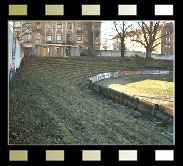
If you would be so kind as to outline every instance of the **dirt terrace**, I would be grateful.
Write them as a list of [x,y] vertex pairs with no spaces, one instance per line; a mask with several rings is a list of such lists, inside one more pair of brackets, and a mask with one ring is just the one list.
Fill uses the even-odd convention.
[[90,88],[88,82],[88,78],[99,73],[121,71],[125,70],[164,69],[172,70],[173,66],[172,61],[154,60],[146,60],[139,58],[118,58],[96,57],[47,57],[24,57],[22,61],[19,69],[9,84],[9,144],[86,144],[147,144],[173,144],[173,124],[160,123],[160,120],[151,116],[142,114],[133,109],[106,98],[95,93]]

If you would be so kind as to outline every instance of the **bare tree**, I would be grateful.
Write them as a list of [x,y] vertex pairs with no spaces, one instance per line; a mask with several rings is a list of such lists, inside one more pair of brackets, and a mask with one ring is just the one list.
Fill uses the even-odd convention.
[[[150,21],[150,22],[138,22],[138,24],[142,30],[142,32],[134,31],[136,38],[132,40],[137,42],[144,46],[146,50],[146,58],[151,58],[151,54],[154,49],[160,44],[162,43],[162,42],[161,38],[168,35],[172,34],[174,32],[172,32],[169,34],[161,35],[160,33],[162,29],[162,28],[159,21],[155,22]],[[164,43],[167,44],[169,43]],[[147,24],[149,23],[149,25]],[[143,34],[143,38],[142,36]]]
[[128,24],[128,23],[124,21],[120,22],[115,22],[114,20],[114,31],[115,29],[118,34],[119,35],[117,35],[120,40],[121,44],[121,57],[124,57],[125,52],[126,48],[125,45],[125,40],[128,35],[128,32],[133,28],[132,24]]
[[31,22],[25,21],[27,22],[22,22],[20,25],[20,29],[19,31],[15,30],[18,28],[14,26],[12,26],[14,32],[17,32],[15,33],[14,33],[16,38],[18,39],[16,40],[22,40],[23,37],[27,35],[31,36],[31,38],[35,38],[36,34],[36,33],[40,33],[40,35],[43,35],[44,34],[43,30],[39,27],[38,26],[35,22]]

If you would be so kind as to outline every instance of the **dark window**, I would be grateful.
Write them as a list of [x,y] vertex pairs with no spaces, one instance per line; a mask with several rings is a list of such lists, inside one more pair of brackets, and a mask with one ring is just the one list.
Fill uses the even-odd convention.
[[77,39],[79,40],[77,41],[82,41],[82,34],[78,34]]
[[61,35],[62,34],[57,34],[57,41],[61,41],[62,40]]
[[48,29],[52,28],[52,24],[51,23],[47,23],[47,28],[50,28]]
[[51,41],[52,36],[50,35],[52,34],[47,34],[47,41]]
[[37,33],[36,36],[36,40],[40,40],[40,33]]
[[31,42],[31,35],[29,34],[26,35],[26,40],[27,42]]
[[70,23],[67,24],[67,29],[70,30],[72,30],[72,24]]
[[82,30],[82,25],[80,24],[79,23],[77,28],[78,32],[81,32]]
[[57,24],[57,29],[62,29],[62,24]]
[[67,41],[70,42],[72,41],[72,35],[71,34],[67,34]]

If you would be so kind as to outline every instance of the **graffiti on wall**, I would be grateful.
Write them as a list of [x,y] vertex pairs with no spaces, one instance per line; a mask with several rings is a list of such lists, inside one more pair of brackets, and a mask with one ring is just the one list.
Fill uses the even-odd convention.
[[16,70],[15,65],[16,51],[16,39],[17,38],[13,37],[13,41],[12,50],[12,69],[13,71]]

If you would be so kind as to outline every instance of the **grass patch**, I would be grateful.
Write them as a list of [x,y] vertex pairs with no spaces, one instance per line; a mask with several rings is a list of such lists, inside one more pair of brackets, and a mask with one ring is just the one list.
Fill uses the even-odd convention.
[[166,106],[173,108],[174,90],[174,86],[173,82],[171,82],[160,80],[146,79],[144,80],[131,83],[123,84],[110,84],[109,87],[110,88],[115,90],[121,92],[128,94],[132,96],[138,97],[140,99],[144,99],[153,103]]

